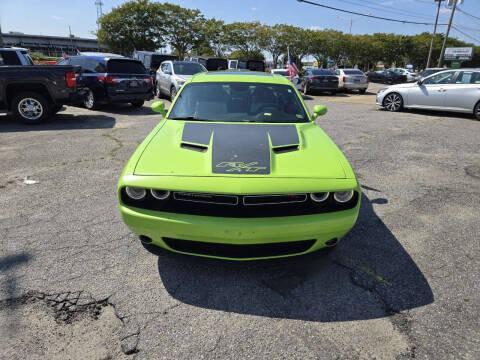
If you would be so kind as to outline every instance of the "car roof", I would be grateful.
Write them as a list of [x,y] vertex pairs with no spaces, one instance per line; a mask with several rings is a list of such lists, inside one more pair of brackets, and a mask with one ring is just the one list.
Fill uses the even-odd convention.
[[287,79],[285,77],[265,72],[245,71],[215,71],[197,74],[192,78],[191,82],[195,83],[216,82],[248,82],[259,83],[280,84],[284,84],[291,85],[291,82]]

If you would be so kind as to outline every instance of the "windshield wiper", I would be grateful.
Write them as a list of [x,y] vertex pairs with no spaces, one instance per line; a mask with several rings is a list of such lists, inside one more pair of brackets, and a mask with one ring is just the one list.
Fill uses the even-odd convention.
[[172,117],[168,119],[173,120],[182,120],[199,121],[211,121],[213,120],[198,118],[194,116],[187,116],[185,117]]

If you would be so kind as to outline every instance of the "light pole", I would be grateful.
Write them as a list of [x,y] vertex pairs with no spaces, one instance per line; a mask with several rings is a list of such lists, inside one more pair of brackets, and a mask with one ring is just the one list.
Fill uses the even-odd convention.
[[442,46],[441,53],[438,62],[438,67],[441,67],[443,63],[443,59],[445,51],[446,43],[448,38],[456,8],[457,4],[460,1],[458,0],[451,0],[452,3],[453,1],[453,6],[448,25],[444,40]]
[[427,61],[426,68],[429,68],[430,66],[431,59],[433,48],[434,41],[436,34],[437,27],[440,10],[442,1],[445,1],[443,0],[435,0],[435,2],[438,2],[436,17],[434,28],[430,45],[428,57]]

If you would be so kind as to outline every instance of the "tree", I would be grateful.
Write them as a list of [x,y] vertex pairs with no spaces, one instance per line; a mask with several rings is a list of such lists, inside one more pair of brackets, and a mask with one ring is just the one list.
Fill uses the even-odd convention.
[[165,14],[162,34],[167,43],[173,48],[176,55],[183,59],[187,53],[190,53],[195,47],[199,47],[205,40],[205,36],[204,32],[205,28],[205,18],[198,9],[187,9],[176,5],[165,3],[161,5],[163,13]]
[[156,3],[152,3],[148,0],[132,0],[112,9],[112,11],[102,16],[99,21],[99,29],[97,33],[97,37],[100,43],[106,45],[111,51],[129,55],[136,49],[143,50],[154,50],[163,46],[163,28],[162,26],[164,15],[161,4]]
[[224,57],[229,48],[225,40],[225,25],[223,21],[213,18],[205,21],[203,27],[204,40],[199,46],[197,50],[198,55],[212,55],[218,57]]
[[263,26],[258,22],[237,22],[225,25],[225,41],[232,49],[241,51],[245,57],[249,57],[262,51],[262,46],[264,45],[262,36]]

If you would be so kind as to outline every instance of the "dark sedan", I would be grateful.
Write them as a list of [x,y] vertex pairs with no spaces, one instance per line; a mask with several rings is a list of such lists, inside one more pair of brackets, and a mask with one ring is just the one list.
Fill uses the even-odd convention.
[[407,76],[398,73],[390,70],[385,70],[381,71],[369,72],[367,76],[368,76],[368,81],[377,83],[394,84],[403,83],[407,82]]
[[331,92],[329,93],[333,94],[337,93],[339,80],[334,71],[326,69],[307,69],[300,85],[302,89],[304,94],[307,95],[314,91]]

